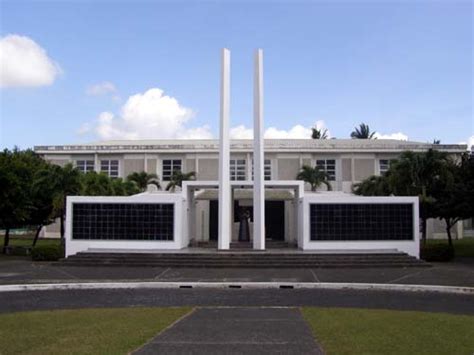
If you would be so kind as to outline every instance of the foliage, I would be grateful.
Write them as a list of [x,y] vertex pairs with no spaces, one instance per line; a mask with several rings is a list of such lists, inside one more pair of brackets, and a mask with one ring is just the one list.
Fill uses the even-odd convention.
[[141,192],[146,191],[148,183],[149,184],[153,184],[157,186],[157,189],[161,187],[156,174],[149,174],[143,171],[141,172],[135,172],[127,176],[127,182],[134,182],[138,188]]
[[20,151],[16,148],[11,151],[6,149],[0,153],[0,226],[6,230],[4,241],[4,252],[9,243],[9,232],[11,228],[29,225],[40,225],[46,223],[52,210],[52,199],[39,190],[42,187],[47,188],[47,184],[38,182],[42,186],[38,186],[34,184],[40,171],[48,168],[48,164],[38,156],[31,150]]
[[170,180],[167,186],[166,185],[166,190],[174,192],[177,186],[182,187],[182,182],[185,181],[190,180],[194,180],[196,175],[195,172],[184,173],[178,170],[174,170]]
[[418,152],[406,151],[401,154],[398,160],[393,162],[388,172],[382,176],[372,176],[353,187],[354,194],[369,196],[382,196],[391,194],[401,196],[418,196],[420,203],[420,217],[422,224],[423,241],[426,242],[426,222],[428,218],[439,218],[445,220],[449,244],[452,246],[451,229],[457,221],[474,216],[474,162],[467,154],[463,156],[461,162],[450,159],[446,153],[431,149],[426,152]]
[[451,261],[454,257],[455,253],[454,252],[454,248],[452,245],[440,244],[423,244],[420,249],[420,258],[427,261],[432,262],[432,261],[436,262],[440,262]]
[[374,136],[376,132],[371,132],[369,126],[364,123],[360,123],[359,127],[355,127],[354,131],[351,134],[351,138],[356,139],[376,139]]
[[315,127],[313,128],[312,129],[312,139],[319,139],[323,140],[328,139],[328,134],[327,129],[319,129]]
[[353,185],[352,189],[354,194],[358,195],[367,196],[389,196],[391,193],[391,189],[388,178],[387,174],[380,176],[371,176],[365,180],[359,183]]
[[448,173],[441,176],[445,180],[441,183],[442,188],[434,192],[436,202],[433,207],[435,216],[445,221],[446,229],[449,245],[452,245],[451,229],[457,222],[474,216],[474,160],[469,158],[468,154],[465,154],[459,163],[452,161],[448,161],[446,165],[446,169]]
[[427,219],[437,217],[435,209],[436,198],[435,195],[437,191],[444,191],[450,178],[450,173],[447,167],[448,161],[448,157],[446,153],[431,149],[426,152],[420,152],[406,151],[401,154],[398,160],[394,161],[390,168],[388,177],[391,190],[395,196],[418,196],[420,205],[420,218],[422,222],[422,240],[426,241],[426,227]]
[[311,188],[311,191],[316,191],[318,187],[322,185],[322,184],[326,185],[328,190],[332,189],[331,185],[329,181],[329,176],[325,171],[321,170],[317,167],[312,167],[305,164],[301,169],[296,178],[310,184]]
[[37,246],[33,248],[31,252],[32,260],[35,261],[56,261],[63,257],[62,247],[59,245],[45,245],[41,246]]

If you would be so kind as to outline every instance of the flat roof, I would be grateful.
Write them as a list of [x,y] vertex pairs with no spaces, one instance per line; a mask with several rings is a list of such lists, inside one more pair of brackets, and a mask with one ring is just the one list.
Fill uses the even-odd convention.
[[[384,139],[330,139],[326,140],[304,139],[265,139],[265,152],[355,152],[359,151],[370,152],[398,152],[406,150],[423,151],[431,148],[454,153],[461,153],[467,150],[467,144],[436,144],[419,142]],[[84,144],[66,145],[43,145],[34,147],[35,152],[41,154],[56,153],[54,154],[92,153],[103,152],[101,153],[160,152],[219,152],[219,140],[192,140],[182,139],[164,140],[158,139],[156,140],[119,140],[101,141]],[[231,148],[232,152],[251,152],[253,148],[253,140],[231,140]]]

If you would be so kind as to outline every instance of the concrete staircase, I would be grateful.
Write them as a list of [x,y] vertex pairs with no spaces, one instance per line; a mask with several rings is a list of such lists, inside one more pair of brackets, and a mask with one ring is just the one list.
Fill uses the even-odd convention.
[[154,253],[95,252],[81,252],[62,260],[58,265],[67,266],[102,266],[155,267],[222,268],[371,268],[376,267],[381,268],[426,267],[431,265],[402,252],[364,253],[353,253],[311,254],[300,252],[280,252],[276,251],[270,252],[237,251],[192,253],[176,253],[170,252]]

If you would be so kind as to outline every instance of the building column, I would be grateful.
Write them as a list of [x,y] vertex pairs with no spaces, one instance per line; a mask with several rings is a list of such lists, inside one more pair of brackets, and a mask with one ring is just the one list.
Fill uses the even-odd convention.
[[257,250],[265,250],[265,197],[264,174],[264,139],[263,135],[264,131],[263,122],[263,51],[259,49],[255,52],[254,83],[254,138],[253,147],[254,173],[253,196],[253,213],[254,217],[253,232],[253,248]]
[[222,49],[221,66],[221,87],[220,116],[220,130],[219,153],[219,199],[218,222],[218,250],[225,250],[229,249],[231,236],[231,197],[230,174],[230,147],[229,124],[230,102],[230,51],[227,49]]

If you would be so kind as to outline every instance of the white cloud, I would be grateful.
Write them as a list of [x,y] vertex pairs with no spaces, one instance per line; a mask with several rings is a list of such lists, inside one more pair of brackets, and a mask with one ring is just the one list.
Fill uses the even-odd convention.
[[243,125],[239,125],[231,128],[229,134],[230,132],[230,137],[233,139],[252,139],[253,137],[253,129],[249,128],[247,128]]
[[0,39],[0,87],[34,87],[51,85],[61,72],[59,65],[49,58],[45,50],[29,37],[10,34]]
[[405,134],[401,132],[399,132],[388,134],[383,134],[376,132],[374,135],[375,138],[380,139],[389,139],[406,141],[408,140],[408,136]]
[[186,125],[193,115],[193,111],[181,105],[175,98],[165,95],[161,89],[157,88],[153,88],[141,93],[130,96],[121,109],[120,114],[116,115],[110,112],[102,112],[98,117],[96,122],[92,126],[92,130],[99,138],[108,140],[113,139],[171,139],[175,138],[196,139],[200,139],[213,138],[209,126],[189,128]]
[[[312,134],[312,127],[305,127],[301,125],[296,125],[288,130],[282,130],[275,127],[270,127],[264,131],[264,138],[269,139],[310,139]],[[253,139],[253,129],[247,128],[243,125],[240,125],[235,127],[231,128],[230,133],[231,138],[236,139]],[[323,120],[319,120],[312,126],[323,130],[327,128]],[[328,131],[327,133],[330,139],[330,132]]]
[[473,135],[468,138],[467,142],[465,141],[460,142],[457,144],[466,144],[467,146],[467,150],[471,150],[472,149],[470,148],[474,146],[474,135]]
[[106,81],[89,86],[86,90],[86,94],[90,96],[97,96],[109,94],[113,94],[117,93],[117,90],[114,84]]

